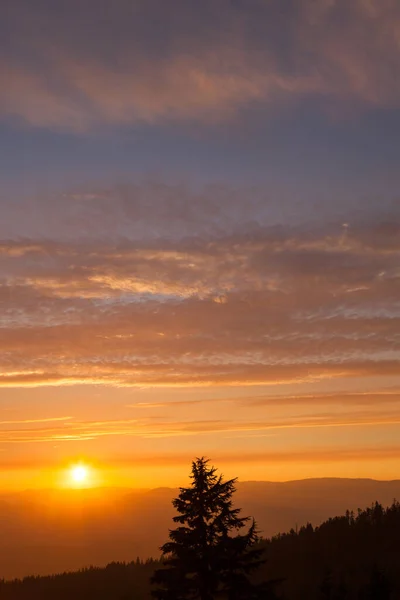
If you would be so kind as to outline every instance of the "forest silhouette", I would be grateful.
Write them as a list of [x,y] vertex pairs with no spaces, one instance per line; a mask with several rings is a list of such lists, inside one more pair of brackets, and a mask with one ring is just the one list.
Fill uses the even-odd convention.
[[280,598],[284,600],[397,600],[400,596],[400,503],[395,500],[388,508],[377,502],[364,509],[330,518],[315,528],[311,523],[267,539],[260,538],[254,518],[240,516],[240,509],[234,505],[235,479],[225,481],[204,458],[194,460],[192,467],[192,481],[190,487],[182,488],[172,503],[178,514],[174,517],[175,528],[170,529],[169,539],[161,548],[161,559],[139,559],[128,563],[112,562],[104,568],[92,567],[51,576],[33,576],[0,583],[0,598],[6,600],[95,599],[104,600],[148,600],[153,597],[163,600],[215,600],[220,599],[243,600]]

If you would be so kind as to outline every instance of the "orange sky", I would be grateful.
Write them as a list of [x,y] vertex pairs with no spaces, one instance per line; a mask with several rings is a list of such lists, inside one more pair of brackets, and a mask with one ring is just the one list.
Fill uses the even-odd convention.
[[[1,395],[8,398],[3,407],[4,420],[1,425],[2,466],[1,487],[8,488],[62,486],[71,484],[65,470],[81,460],[91,468],[90,485],[145,487],[179,485],[187,477],[190,461],[194,456],[206,453],[228,474],[243,479],[282,480],[327,476],[370,477],[381,479],[397,478],[400,458],[399,432],[400,420],[398,411],[399,391],[394,385],[383,388],[380,377],[346,381],[342,380],[249,387],[120,388],[109,386],[47,386],[2,390]],[[347,382],[347,392],[341,389]]]
[[327,476],[397,478],[400,465],[400,171],[399,0],[299,0],[250,2],[166,0],[71,0],[67,2],[19,0],[11,3],[0,20],[0,471],[0,489],[62,486],[64,469],[78,460],[92,465],[93,485],[150,486],[179,484],[187,475],[192,457],[206,455],[230,475],[246,479],[281,480]]

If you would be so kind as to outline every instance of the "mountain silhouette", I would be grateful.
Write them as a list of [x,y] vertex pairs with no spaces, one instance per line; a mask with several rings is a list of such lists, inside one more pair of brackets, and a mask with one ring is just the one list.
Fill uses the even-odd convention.
[[[178,491],[173,488],[159,488],[147,490],[112,488],[78,490],[34,490],[0,495],[0,522],[2,533],[0,540],[0,552],[2,560],[0,577],[7,579],[33,574],[50,574],[68,570],[76,570],[90,565],[103,566],[113,561],[130,561],[137,556],[144,558],[159,556],[159,547],[166,538],[174,511],[171,501]],[[238,482],[235,502],[247,514],[254,515],[264,538],[284,531],[299,528],[309,521],[317,525],[331,516],[367,506],[376,501],[385,506],[390,505],[394,498],[400,498],[400,480],[378,481],[367,479],[340,479],[331,478],[280,482]]]

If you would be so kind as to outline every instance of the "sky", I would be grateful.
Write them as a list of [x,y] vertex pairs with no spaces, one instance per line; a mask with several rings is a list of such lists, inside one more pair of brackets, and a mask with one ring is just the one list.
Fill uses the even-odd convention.
[[63,469],[79,461],[90,466],[96,484],[135,487],[177,485],[186,478],[192,457],[207,455],[227,474],[245,480],[286,480],[324,476],[393,479],[400,475],[400,143],[400,4],[393,0],[190,0],[5,0],[0,10],[0,489],[59,486]]

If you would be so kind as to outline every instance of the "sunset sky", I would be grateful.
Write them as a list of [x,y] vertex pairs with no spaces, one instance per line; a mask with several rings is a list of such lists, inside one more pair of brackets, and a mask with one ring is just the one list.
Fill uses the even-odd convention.
[[325,476],[391,478],[400,477],[400,3],[396,0],[5,0],[0,7],[0,490],[62,485],[64,468],[82,462],[92,468],[93,484],[141,487],[178,485],[185,480],[193,456],[208,455],[228,475],[242,479],[283,480]]

